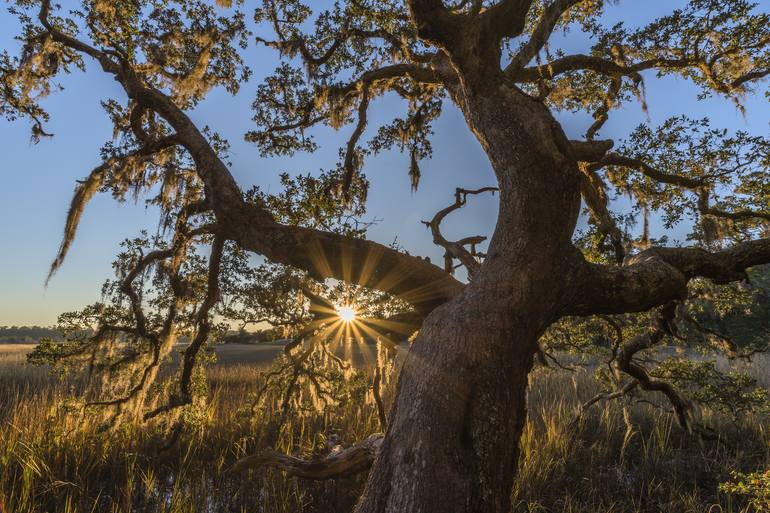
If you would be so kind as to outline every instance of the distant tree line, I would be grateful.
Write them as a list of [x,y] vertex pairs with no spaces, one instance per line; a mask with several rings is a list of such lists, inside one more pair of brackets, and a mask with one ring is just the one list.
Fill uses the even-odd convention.
[[[54,327],[36,326],[0,326],[0,343],[26,344],[33,343],[38,343],[42,339],[51,339],[55,341],[63,341],[64,338],[60,330]],[[221,340],[222,343],[228,343],[251,344],[268,342],[285,338],[284,337],[281,329],[270,328],[261,330],[251,331],[241,330],[228,332]]]
[[229,344],[253,344],[269,342],[284,339],[283,330],[275,328],[270,328],[262,330],[258,330],[251,332],[241,329],[242,330],[228,332],[221,340],[222,343]]
[[0,343],[38,343],[43,337],[59,341],[63,339],[61,332],[52,327],[36,326],[0,326]]

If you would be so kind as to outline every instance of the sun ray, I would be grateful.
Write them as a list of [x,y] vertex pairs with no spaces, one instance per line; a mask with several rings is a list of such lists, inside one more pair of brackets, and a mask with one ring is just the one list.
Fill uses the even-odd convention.
[[307,331],[320,329],[326,327],[326,322],[329,320],[325,318],[323,319],[315,319],[309,322],[307,326],[304,328],[306,332]]
[[352,248],[344,245],[340,252],[340,263],[343,276],[343,280],[348,283],[355,282],[353,275],[353,265]]
[[372,287],[379,290],[391,290],[394,288],[406,278],[403,274],[391,269],[382,276]]
[[373,339],[377,339],[378,338],[382,340],[387,344],[391,346],[395,349],[398,349],[400,342],[392,339],[378,332],[367,325],[367,321],[369,321],[372,319],[366,319],[365,321],[357,323],[357,326],[367,335]]
[[352,358],[350,330],[350,323],[343,323],[343,330],[344,332],[342,338],[343,350],[344,358],[348,361],[352,362]]
[[418,327],[414,324],[388,320],[386,319],[366,318],[365,322],[403,335],[408,336],[417,331]]
[[369,251],[364,259],[358,280],[359,284],[366,286],[369,282],[381,258],[382,254],[381,248],[373,247]]
[[335,327],[334,332],[329,338],[332,342],[332,348],[335,349],[338,347],[343,338],[342,333],[345,327],[345,323],[338,319],[334,324]]
[[371,351],[370,345],[366,343],[366,338],[362,332],[358,329],[364,327],[363,322],[351,322],[351,328],[358,343],[356,346],[362,358],[364,364],[368,366],[370,364],[374,362]]
[[[318,338],[322,340],[327,337],[328,333],[334,330],[338,330],[342,326],[343,322],[339,319],[337,319],[327,326],[323,326],[323,328],[320,332],[315,335]],[[332,336],[328,338],[333,338]]]
[[323,248],[319,242],[315,240],[312,240],[309,246],[308,252],[311,260],[317,271],[323,276],[329,276],[333,275],[332,270]]

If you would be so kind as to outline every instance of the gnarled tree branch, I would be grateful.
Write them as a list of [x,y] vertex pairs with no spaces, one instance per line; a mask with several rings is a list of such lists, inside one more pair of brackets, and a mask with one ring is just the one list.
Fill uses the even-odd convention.
[[746,269],[757,265],[770,263],[770,239],[759,239],[740,243],[722,251],[712,252],[692,247],[671,248],[663,247],[653,247],[626,259],[623,266],[615,267],[584,262],[577,267],[576,293],[567,309],[570,315],[609,314],[644,311],[672,300],[683,300],[687,294],[687,281],[697,277],[707,278],[718,284],[723,284],[747,279]]
[[[226,238],[237,241],[244,249],[260,253],[273,261],[303,269],[317,279],[354,277],[359,284],[394,294],[413,304],[418,310],[429,311],[455,295],[463,285],[435,266],[419,258],[406,255],[380,244],[329,232],[279,224],[263,207],[245,202],[241,191],[225,164],[188,116],[170,97],[143,82],[130,66],[118,66],[104,53],[59,32],[47,22],[48,2],[45,2],[40,17],[62,44],[96,58],[107,72],[112,73],[131,99],[144,108],[154,111],[167,121],[175,131],[176,141],[186,149],[195,162],[197,172],[205,185],[207,199],[216,217],[219,230]],[[375,260],[374,271],[363,273],[364,268],[371,268],[370,258]],[[342,263],[344,253],[346,262],[352,262],[351,269]]]
[[[563,15],[573,6],[584,0],[553,0],[545,9],[529,39],[521,48],[509,65],[512,70],[526,66],[540,51],[546,44],[556,26]],[[520,4],[526,4],[532,2],[517,2]]]
[[380,432],[371,435],[359,444],[343,449],[338,446],[329,454],[319,460],[306,460],[280,453],[273,450],[267,449],[258,454],[242,458],[236,462],[229,472],[241,472],[245,470],[266,467],[270,467],[285,471],[289,476],[317,480],[323,480],[342,477],[346,477],[366,471],[370,468],[379,451],[384,437]]
[[[457,241],[449,241],[442,234],[440,230],[440,224],[447,215],[465,205],[467,201],[467,196],[490,192],[494,193],[500,189],[494,187],[486,187],[474,190],[457,188],[455,192],[455,202],[437,213],[432,220],[423,222],[431,231],[434,243],[445,248],[445,271],[451,274],[454,270],[453,259],[458,259],[468,270],[469,278],[478,269],[479,263],[476,259],[479,255],[475,249],[476,245],[487,239],[483,236],[477,236],[467,237]],[[471,247],[470,251],[465,249],[466,244]]]

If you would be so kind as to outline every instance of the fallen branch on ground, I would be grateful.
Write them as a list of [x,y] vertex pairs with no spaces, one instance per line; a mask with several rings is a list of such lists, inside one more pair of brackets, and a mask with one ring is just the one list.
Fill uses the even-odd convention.
[[242,458],[233,465],[230,472],[241,472],[245,470],[263,467],[272,467],[287,472],[290,476],[308,479],[321,480],[351,476],[368,470],[373,463],[379,451],[384,435],[380,432],[371,435],[360,443],[345,449],[338,445],[327,455],[320,459],[306,460],[278,452],[268,448],[258,454]]

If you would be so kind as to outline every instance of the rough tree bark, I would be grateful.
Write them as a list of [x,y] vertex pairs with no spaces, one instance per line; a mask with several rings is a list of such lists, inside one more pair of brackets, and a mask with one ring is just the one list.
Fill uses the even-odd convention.
[[525,421],[527,380],[540,334],[559,314],[575,250],[570,240],[578,215],[580,200],[578,167],[567,138],[543,105],[513,90],[487,82],[482,88],[468,82],[453,95],[490,160],[500,185],[500,213],[486,260],[460,294],[428,316],[404,364],[388,431],[358,509],[358,513],[452,511],[507,512],[510,508],[510,493],[518,459],[520,435]]

